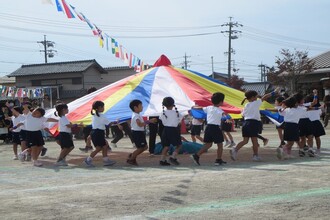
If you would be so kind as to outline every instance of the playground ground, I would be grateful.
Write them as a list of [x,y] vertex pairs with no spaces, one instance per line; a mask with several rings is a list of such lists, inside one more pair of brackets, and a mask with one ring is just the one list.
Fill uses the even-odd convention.
[[[53,166],[60,149],[55,142],[45,142],[48,149],[47,156],[41,157],[44,167],[33,167],[30,162],[13,161],[11,145],[0,144],[0,220],[19,219],[71,219],[201,219],[330,219],[330,135],[322,136],[322,155],[318,158],[298,158],[279,162],[274,154],[279,141],[273,125],[265,125],[263,135],[271,140],[266,147],[261,145],[260,152],[263,162],[251,162],[252,151],[249,145],[241,150],[238,155],[238,161],[231,161],[228,147],[224,151],[223,159],[229,163],[224,166],[214,166],[216,146],[200,158],[201,166],[196,166],[187,155],[179,155],[180,166],[160,167],[158,164],[160,156],[149,157],[148,153],[143,154],[138,160],[140,167],[134,167],[125,163],[127,156],[133,149],[127,138],[122,139],[109,156],[118,163],[111,167],[103,167],[100,158],[95,159],[96,168],[86,168],[82,163],[87,154],[80,152],[77,148],[85,146],[82,140],[75,141],[76,148],[67,159],[69,167],[59,167]],[[240,140],[241,132],[233,132],[236,143]],[[295,147],[294,155],[298,155]],[[189,135],[184,136],[189,139]]]

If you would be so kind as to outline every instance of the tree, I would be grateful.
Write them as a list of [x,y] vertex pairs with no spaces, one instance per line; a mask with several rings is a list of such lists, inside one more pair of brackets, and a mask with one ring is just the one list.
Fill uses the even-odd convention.
[[244,78],[240,78],[236,75],[232,75],[231,78],[226,80],[225,82],[230,86],[236,89],[241,90],[243,89],[241,88],[244,83]]
[[314,61],[308,58],[308,51],[299,51],[295,49],[292,53],[289,49],[282,49],[280,52],[280,56],[277,56],[275,62],[277,66],[274,68],[269,69],[268,76],[269,81],[273,84],[279,86],[285,87],[289,92],[293,93],[300,89],[298,86],[298,82],[309,73],[314,70]]

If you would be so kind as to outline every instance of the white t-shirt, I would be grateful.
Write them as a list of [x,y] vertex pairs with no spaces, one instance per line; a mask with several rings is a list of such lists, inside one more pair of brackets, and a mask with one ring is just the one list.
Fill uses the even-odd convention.
[[[25,117],[24,116],[20,114],[18,117],[13,116],[11,117],[13,125],[14,126],[15,126],[19,123],[25,120]],[[21,126],[17,128],[12,130],[14,132],[20,132],[23,126]]]
[[70,122],[67,118],[66,116],[61,116],[59,120],[59,131],[62,132],[71,133],[71,128],[67,127],[66,125],[70,124]]
[[299,111],[300,117],[303,118],[309,118],[309,116],[307,112],[307,108],[304,106],[309,106],[305,104],[303,106],[299,105],[297,108]]
[[104,115],[105,114],[99,113],[99,116],[96,115],[96,114],[92,116],[92,129],[96,129],[105,130],[105,126],[109,124],[110,124],[109,118],[108,120]]
[[208,107],[204,107],[203,110],[207,115],[207,124],[219,125],[220,127],[221,123],[221,118],[224,112],[221,108],[214,106],[206,106]]
[[310,120],[312,121],[316,121],[320,120],[320,117],[322,113],[322,110],[320,109],[316,110],[311,110],[307,111],[307,113],[309,117]]
[[138,118],[141,121],[139,122],[144,122],[143,118],[140,114],[133,112],[131,122],[131,130],[138,131],[144,131],[144,127],[142,127],[138,126],[137,122],[136,122]]
[[[160,120],[162,120],[163,125],[167,127],[177,127],[181,121],[183,117],[182,115],[175,110],[164,110],[164,114],[163,112],[160,116]],[[179,117],[178,115],[179,113]]]
[[28,113],[26,116],[24,121],[23,122],[25,126],[25,130],[28,131],[38,131],[43,129],[44,127],[45,129],[45,123],[47,122],[47,118],[43,117],[37,118],[32,116],[32,113]]
[[298,124],[301,117],[301,115],[302,111],[300,109],[296,108],[288,108],[284,109],[281,113],[280,111],[280,115],[284,116],[284,122],[287,122],[294,123]]
[[202,125],[203,123],[203,121],[199,119],[193,118],[192,121],[192,125]]
[[258,99],[252,102],[248,102],[245,106],[242,112],[242,116],[243,116],[245,120],[251,119],[260,121],[261,120],[260,116],[260,112],[259,109],[262,103],[262,100],[260,99]]

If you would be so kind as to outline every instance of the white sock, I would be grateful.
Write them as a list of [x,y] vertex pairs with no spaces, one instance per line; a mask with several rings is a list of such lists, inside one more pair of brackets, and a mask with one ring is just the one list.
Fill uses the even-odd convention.
[[87,161],[92,161],[94,159],[92,157],[88,156],[87,159]]
[[110,159],[107,157],[103,157],[103,161],[108,161]]
[[177,155],[177,152],[173,151],[175,152],[173,152],[171,157],[175,159]]

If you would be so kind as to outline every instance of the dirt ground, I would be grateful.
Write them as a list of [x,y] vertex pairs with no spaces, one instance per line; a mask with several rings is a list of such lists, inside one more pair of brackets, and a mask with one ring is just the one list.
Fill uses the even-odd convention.
[[[47,155],[40,158],[45,166],[39,168],[32,166],[30,162],[13,161],[12,145],[0,144],[0,220],[15,219],[73,219],[210,219],[330,219],[330,135],[322,136],[322,155],[317,158],[299,158],[295,147],[294,153],[298,158],[285,161],[277,161],[275,150],[279,142],[274,125],[266,125],[263,135],[271,140],[266,147],[261,144],[260,153],[263,162],[251,162],[252,152],[250,144],[241,150],[238,155],[238,161],[231,161],[228,147],[224,151],[223,159],[229,163],[223,166],[214,166],[216,146],[200,158],[201,166],[196,166],[187,155],[179,155],[180,166],[160,167],[158,164],[160,156],[149,157],[149,153],[145,153],[137,159],[141,166],[137,167],[125,164],[127,156],[133,149],[127,138],[122,139],[109,157],[117,162],[113,167],[103,167],[100,156],[95,159],[96,168],[86,168],[82,162],[88,154],[80,152],[77,148],[85,146],[82,140],[75,141],[76,148],[67,159],[69,167],[59,167],[53,166],[60,149],[55,142],[45,142],[48,149]],[[233,133],[236,143],[242,138],[239,130]]]

